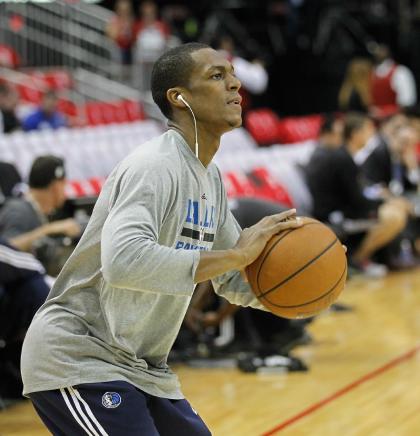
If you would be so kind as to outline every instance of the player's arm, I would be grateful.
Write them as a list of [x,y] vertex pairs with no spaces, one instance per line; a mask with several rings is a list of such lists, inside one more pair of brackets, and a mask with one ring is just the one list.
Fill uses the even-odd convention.
[[244,229],[240,234],[236,245],[231,248],[226,250],[204,251],[200,251],[200,260],[193,280],[197,283],[212,279],[233,270],[242,270],[257,258],[273,235],[287,229],[299,227],[301,224],[296,217],[296,210],[292,209],[281,213],[266,217],[252,227]]

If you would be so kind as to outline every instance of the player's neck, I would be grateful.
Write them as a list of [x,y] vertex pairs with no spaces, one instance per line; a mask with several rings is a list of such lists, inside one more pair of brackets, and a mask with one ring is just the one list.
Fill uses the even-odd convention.
[[[199,159],[204,167],[208,166],[212,160],[220,145],[220,139],[221,135],[215,134],[204,128],[198,123],[197,127],[198,129],[198,141]],[[194,129],[176,122],[170,121],[167,126],[181,134],[194,154],[195,154],[195,133]]]

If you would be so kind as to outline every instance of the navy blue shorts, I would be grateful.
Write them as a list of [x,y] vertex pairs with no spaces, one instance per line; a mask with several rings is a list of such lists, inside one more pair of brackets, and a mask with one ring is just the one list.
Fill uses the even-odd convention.
[[183,436],[207,436],[212,435],[203,421],[193,409],[186,399],[172,400],[152,396],[123,381],[101,383],[84,384],[56,390],[31,393],[29,396],[42,420],[54,436],[77,436],[81,435],[100,436],[156,436],[160,435]]

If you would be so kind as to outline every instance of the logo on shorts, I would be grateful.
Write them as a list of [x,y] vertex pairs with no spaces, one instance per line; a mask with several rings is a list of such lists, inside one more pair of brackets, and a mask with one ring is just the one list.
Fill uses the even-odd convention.
[[115,392],[106,392],[102,397],[102,405],[107,408],[115,408],[119,406],[121,404],[122,400],[120,394],[119,394]]

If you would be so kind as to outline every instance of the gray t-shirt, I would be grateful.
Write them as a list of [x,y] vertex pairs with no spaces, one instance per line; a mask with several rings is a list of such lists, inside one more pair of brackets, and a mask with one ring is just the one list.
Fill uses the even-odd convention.
[[[152,395],[174,399],[183,398],[178,380],[167,364],[167,356],[176,338],[194,289],[193,279],[200,257],[199,250],[224,249],[233,247],[237,241],[240,229],[229,210],[226,196],[219,171],[212,162],[206,169],[195,156],[179,133],[170,130],[161,136],[142,145],[116,167],[103,187],[89,223],[78,245],[61,272],[46,302],[37,313],[27,333],[22,352],[22,372],[25,394],[37,391],[51,390],[77,384],[124,380]],[[238,272],[231,272],[213,280],[216,292],[236,304],[262,307]]]

